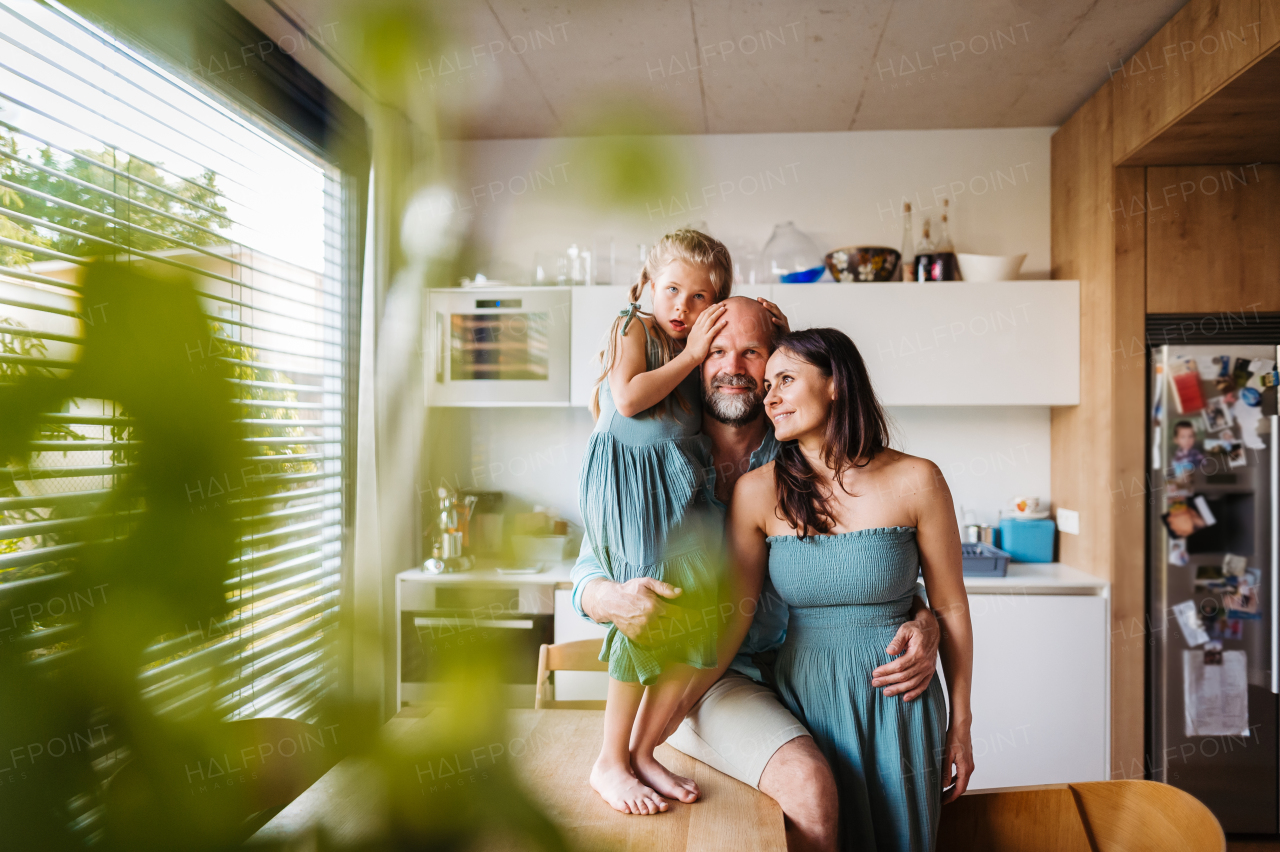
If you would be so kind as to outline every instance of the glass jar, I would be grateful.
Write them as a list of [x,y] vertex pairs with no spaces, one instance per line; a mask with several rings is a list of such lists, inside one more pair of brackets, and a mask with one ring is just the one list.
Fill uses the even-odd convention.
[[762,264],[770,281],[785,283],[812,283],[818,280],[825,270],[823,255],[811,238],[788,221],[777,225],[761,251]]

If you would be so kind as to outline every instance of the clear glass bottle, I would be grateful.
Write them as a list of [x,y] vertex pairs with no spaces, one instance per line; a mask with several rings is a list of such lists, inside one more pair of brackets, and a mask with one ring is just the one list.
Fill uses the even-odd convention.
[[926,217],[923,222],[921,237],[916,246],[913,264],[915,281],[920,282],[931,281],[933,252],[934,252],[934,244],[930,236],[931,224],[930,217]]
[[818,280],[826,269],[823,255],[812,240],[789,221],[777,225],[762,250],[762,260],[769,280],[784,283],[812,283]]
[[914,263],[912,209],[910,202],[904,202],[902,215],[903,223],[903,234],[898,273],[895,277],[902,281],[909,281],[913,280]]
[[931,281],[954,281],[958,279],[958,264],[948,227],[949,213],[949,199],[944,199],[938,238],[934,253]]

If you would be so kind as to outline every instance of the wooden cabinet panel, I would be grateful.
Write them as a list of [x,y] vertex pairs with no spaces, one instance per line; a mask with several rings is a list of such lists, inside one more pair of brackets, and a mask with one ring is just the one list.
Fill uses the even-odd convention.
[[1113,142],[1113,162],[1120,162],[1251,63],[1263,52],[1264,38],[1274,42],[1274,11],[1269,9],[1264,22],[1262,6],[1271,0],[1191,0],[1143,47],[1113,75],[1115,130]]
[[1234,164],[1260,162],[1280,162],[1280,50],[1273,50],[1206,100],[1195,107],[1118,165]]
[[[1110,581],[1111,498],[1105,478],[1097,472],[1109,468],[1112,376],[1109,353],[1118,345],[1113,337],[1114,261],[1113,223],[1107,212],[1114,208],[1111,155],[1112,82],[1103,86],[1051,139],[1051,273],[1055,279],[1080,279],[1081,398],[1079,406],[1055,408],[1051,415],[1051,477],[1055,504],[1082,512],[1081,535],[1062,537],[1060,559]],[[1081,465],[1080,459],[1091,459],[1091,465]]]
[[1254,165],[1250,166],[1202,166],[1152,167],[1147,170],[1147,309],[1148,313],[1280,311],[1280,244],[1275,237],[1280,228],[1280,165]]

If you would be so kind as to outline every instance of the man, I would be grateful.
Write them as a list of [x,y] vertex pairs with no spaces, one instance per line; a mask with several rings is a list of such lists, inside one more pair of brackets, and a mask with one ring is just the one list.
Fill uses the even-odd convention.
[[[768,658],[785,637],[787,609],[766,578],[748,634],[734,659],[721,659],[717,669],[699,671],[686,694],[683,719],[667,743],[776,799],[784,812],[789,850],[834,850],[836,841],[837,805],[834,775],[806,729],[787,711],[771,687]],[[764,367],[773,349],[776,307],[739,296],[726,300],[726,327],[716,338],[702,367],[704,397],[702,430],[710,445],[713,464],[709,471],[706,497],[722,514],[740,476],[774,459],[778,446],[763,410]],[[678,598],[681,591],[649,577],[618,584],[606,578],[586,541],[574,571],[573,606],[588,620],[616,625],[620,631],[637,642],[661,626],[666,601]],[[902,695],[908,701],[923,693],[933,676],[938,644],[938,622],[917,597],[914,620],[904,624],[886,651],[903,656],[875,670],[869,688],[884,688],[886,695]]]

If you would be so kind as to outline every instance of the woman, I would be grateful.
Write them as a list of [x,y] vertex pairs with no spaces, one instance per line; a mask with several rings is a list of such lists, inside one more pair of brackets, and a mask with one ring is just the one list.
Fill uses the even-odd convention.
[[[835,771],[840,803],[840,845],[845,850],[933,850],[941,804],[963,794],[973,767],[970,733],[971,629],[962,577],[959,533],[949,490],[936,464],[888,448],[886,418],[873,392],[864,363],[850,338],[835,329],[810,329],[782,337],[767,366],[765,407],[782,447],[776,461],[744,476],[737,484],[729,515],[730,546],[744,576],[760,576],[766,564],[776,591],[789,605],[790,627],[774,668],[779,692],[792,713],[809,729]],[[942,625],[941,653],[950,699],[949,726],[941,686],[936,679],[919,699],[908,703],[868,687],[873,669],[891,660],[885,650],[909,612],[921,568],[930,603]]]

